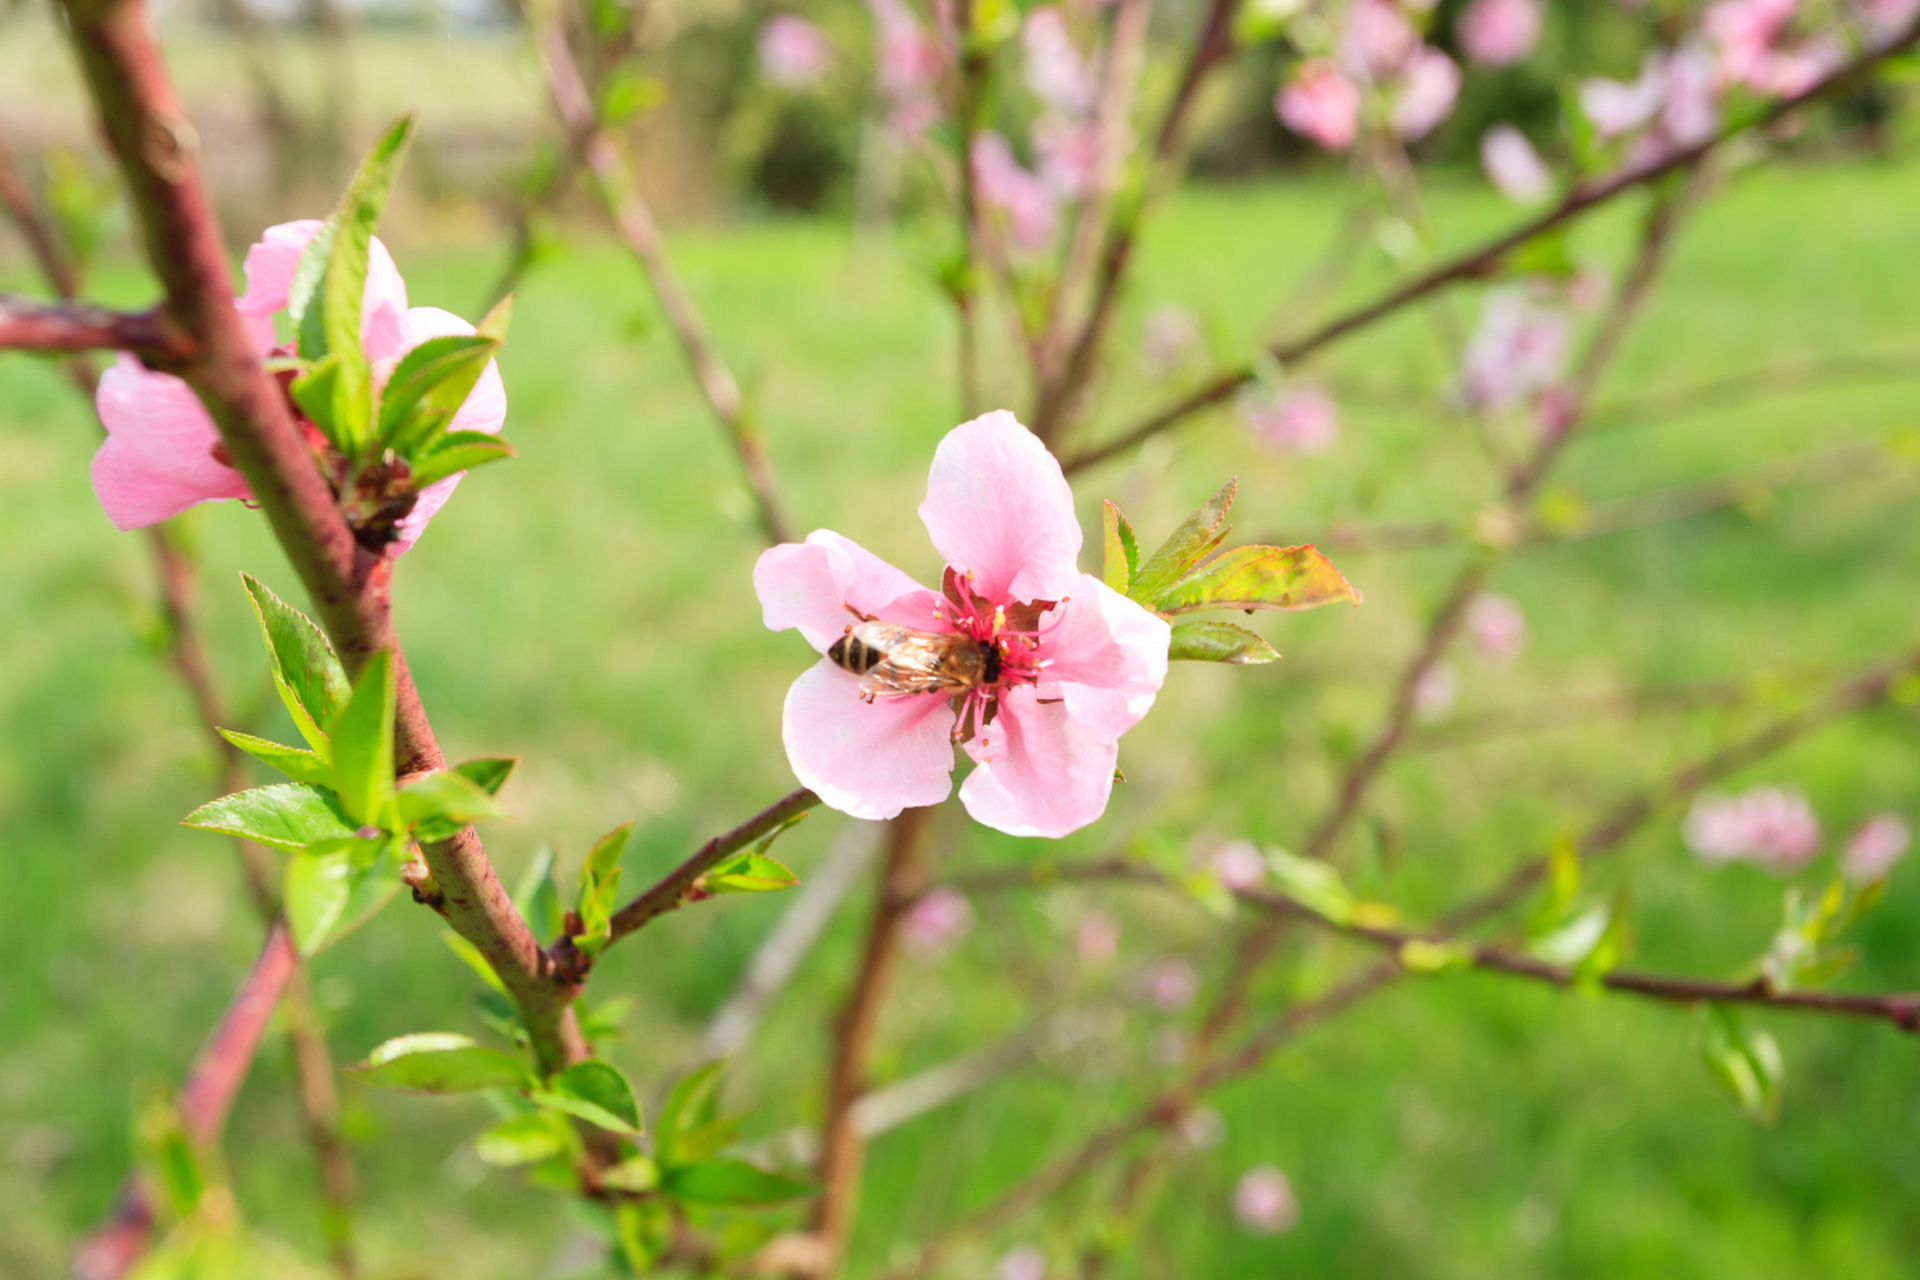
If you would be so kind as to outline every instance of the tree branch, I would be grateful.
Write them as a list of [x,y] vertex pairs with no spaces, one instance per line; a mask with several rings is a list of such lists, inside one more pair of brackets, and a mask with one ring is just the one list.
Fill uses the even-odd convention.
[[134,353],[155,367],[170,369],[193,357],[193,344],[169,322],[164,309],[129,313],[78,303],[43,303],[9,294],[0,294],[0,349],[71,353],[99,350],[122,350]]
[[[1882,61],[1920,42],[1920,22],[1915,22],[1904,34],[1859,56],[1797,96],[1782,99],[1752,119],[1735,125],[1702,143],[1672,152],[1655,164],[1622,171],[1598,182],[1576,187],[1559,204],[1513,230],[1460,255],[1299,337],[1271,345],[1269,355],[1283,365],[1295,362],[1449,284],[1486,275],[1512,250],[1624,193],[1693,166],[1731,137],[1772,124],[1788,113],[1847,84]],[[1245,364],[1216,373],[1196,390],[1110,440],[1062,460],[1068,474],[1114,457],[1195,413],[1223,401],[1256,376],[1253,365]]]

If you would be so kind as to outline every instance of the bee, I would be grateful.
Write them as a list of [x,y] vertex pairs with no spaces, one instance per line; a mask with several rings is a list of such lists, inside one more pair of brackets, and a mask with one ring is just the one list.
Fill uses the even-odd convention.
[[869,703],[877,696],[899,696],[935,692],[965,696],[1000,679],[1002,656],[999,644],[958,632],[929,632],[864,617],[830,646],[825,656],[837,666],[860,677],[860,693]]

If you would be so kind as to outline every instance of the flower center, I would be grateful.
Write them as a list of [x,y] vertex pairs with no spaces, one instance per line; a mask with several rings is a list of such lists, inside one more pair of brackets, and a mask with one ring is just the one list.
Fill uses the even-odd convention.
[[956,720],[953,736],[956,742],[965,742],[993,722],[1000,692],[1005,688],[1035,684],[1051,660],[1041,656],[1044,638],[1060,624],[1060,616],[1045,626],[1039,625],[1044,614],[1061,609],[1068,601],[1039,600],[996,606],[973,590],[974,574],[947,568],[943,582],[944,601],[935,607],[936,617],[946,625],[978,642],[982,654],[981,676],[978,684],[954,697]]

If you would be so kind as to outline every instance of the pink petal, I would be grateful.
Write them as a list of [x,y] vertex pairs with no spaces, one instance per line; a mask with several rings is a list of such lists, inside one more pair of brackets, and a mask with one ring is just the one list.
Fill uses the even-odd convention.
[[960,800],[975,821],[1015,836],[1059,838],[1098,819],[1108,805],[1117,755],[1117,741],[1095,733],[1073,715],[1068,703],[1040,703],[1035,686],[1022,686],[1001,694],[994,722],[968,742],[966,748],[978,765],[960,787]]
[[893,622],[930,629],[936,625],[934,611],[941,598],[917,584],[911,577],[840,535],[827,530],[815,530],[803,544],[782,544],[765,551],[756,563],[753,578],[767,628],[775,631],[797,627],[809,644],[822,654],[855,620],[848,606],[864,615],[882,617]]
[[954,428],[940,443],[930,472],[928,495],[918,510],[937,550],[955,571],[975,573],[974,592],[994,602],[1056,599],[1070,591],[1079,577],[1076,560],[1083,541],[1070,490],[1059,465],[1046,447],[1008,412],[1001,409]]
[[799,781],[819,795],[827,806],[861,819],[890,819],[905,808],[932,805],[944,800],[951,791],[953,713],[945,698],[935,694],[877,699],[870,704],[859,697],[859,678],[822,659],[792,684],[784,705],[782,735],[790,764]]
[[1069,716],[1093,737],[1114,741],[1140,721],[1151,707],[1167,675],[1171,625],[1105,585],[1099,578],[1082,574],[1069,594],[1071,598],[1043,618],[1041,626],[1056,625],[1043,642],[1043,657],[1051,663],[1044,672],[1038,697],[1064,698]]
[[[270,351],[276,344],[271,317],[287,307],[291,281],[301,253],[322,224],[319,220],[305,219],[271,226],[249,250],[244,265],[248,287],[238,306],[261,352]],[[398,357],[406,348],[402,329],[407,308],[406,286],[388,249],[375,237],[371,245],[367,283],[363,301],[362,342],[368,356],[375,360]]]
[[131,356],[122,355],[101,375],[95,407],[109,435],[92,460],[91,475],[95,491],[111,521],[122,530],[148,526],[204,501],[252,496],[244,478],[234,469],[216,460],[211,451],[220,442],[214,423],[193,391],[180,379],[147,370]]
[[[449,430],[467,430],[498,434],[503,428],[507,405],[504,384],[495,361],[491,361],[449,424]],[[413,510],[396,525],[396,555],[411,548],[435,513],[443,506],[466,473],[460,472],[431,484],[418,495]],[[423,307],[408,309],[402,318],[401,332],[404,349],[408,351],[431,338],[472,334],[475,328],[461,317],[437,308]]]

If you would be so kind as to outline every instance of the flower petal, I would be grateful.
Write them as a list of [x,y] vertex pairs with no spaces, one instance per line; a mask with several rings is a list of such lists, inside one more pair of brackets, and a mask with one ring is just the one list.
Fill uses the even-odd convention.
[[904,808],[932,805],[944,800],[951,790],[953,714],[945,697],[930,694],[862,701],[857,677],[823,659],[794,682],[784,704],[782,736],[791,767],[801,783],[815,792],[827,806],[861,819],[891,819]]
[[1068,714],[1091,735],[1114,741],[1140,721],[1151,707],[1167,675],[1171,626],[1164,620],[1106,586],[1099,578],[1082,574],[1064,602],[1042,619],[1041,627],[1054,626],[1042,642],[1042,659],[1049,663],[1039,684],[1039,697],[1064,697]]
[[848,608],[901,624],[930,629],[937,625],[934,611],[941,598],[847,538],[827,530],[815,530],[803,544],[785,543],[765,551],[755,565],[753,581],[763,607],[765,626],[774,631],[796,628],[820,654],[842,635],[854,619]]
[[[507,403],[504,384],[495,361],[490,361],[468,396],[449,423],[448,430],[468,430],[497,434],[503,429]],[[443,506],[466,473],[461,472],[433,483],[419,493],[412,511],[395,526],[397,555],[411,548],[435,513]],[[402,318],[402,343],[406,352],[431,338],[472,334],[476,329],[462,318],[438,308],[420,307],[407,310]]]
[[937,550],[955,571],[975,573],[974,592],[996,603],[1061,598],[1078,576],[1076,562],[1083,536],[1074,514],[1072,495],[1059,464],[1042,443],[1006,410],[991,412],[952,430],[939,445],[929,476],[928,496],[918,510]]
[[252,496],[240,472],[216,460],[212,451],[220,441],[214,423],[193,391],[181,379],[147,370],[131,356],[122,355],[102,374],[96,396],[96,409],[109,435],[92,460],[91,475],[95,491],[110,520],[122,530],[148,526],[204,501]]
[[1096,734],[1073,716],[1066,702],[1040,702],[1037,688],[1025,685],[1002,693],[994,721],[965,746],[978,765],[960,787],[960,801],[976,821],[1015,836],[1059,838],[1094,821],[1104,812],[1110,797],[1117,754],[1117,740]]
[[[291,282],[301,253],[323,224],[318,220],[302,219],[269,227],[249,250],[244,265],[248,288],[237,305],[260,351],[264,354],[276,345],[271,317],[287,307]],[[362,344],[370,359],[393,359],[404,352],[403,321],[408,308],[405,284],[387,248],[375,236],[370,247],[367,284],[363,298]]]

